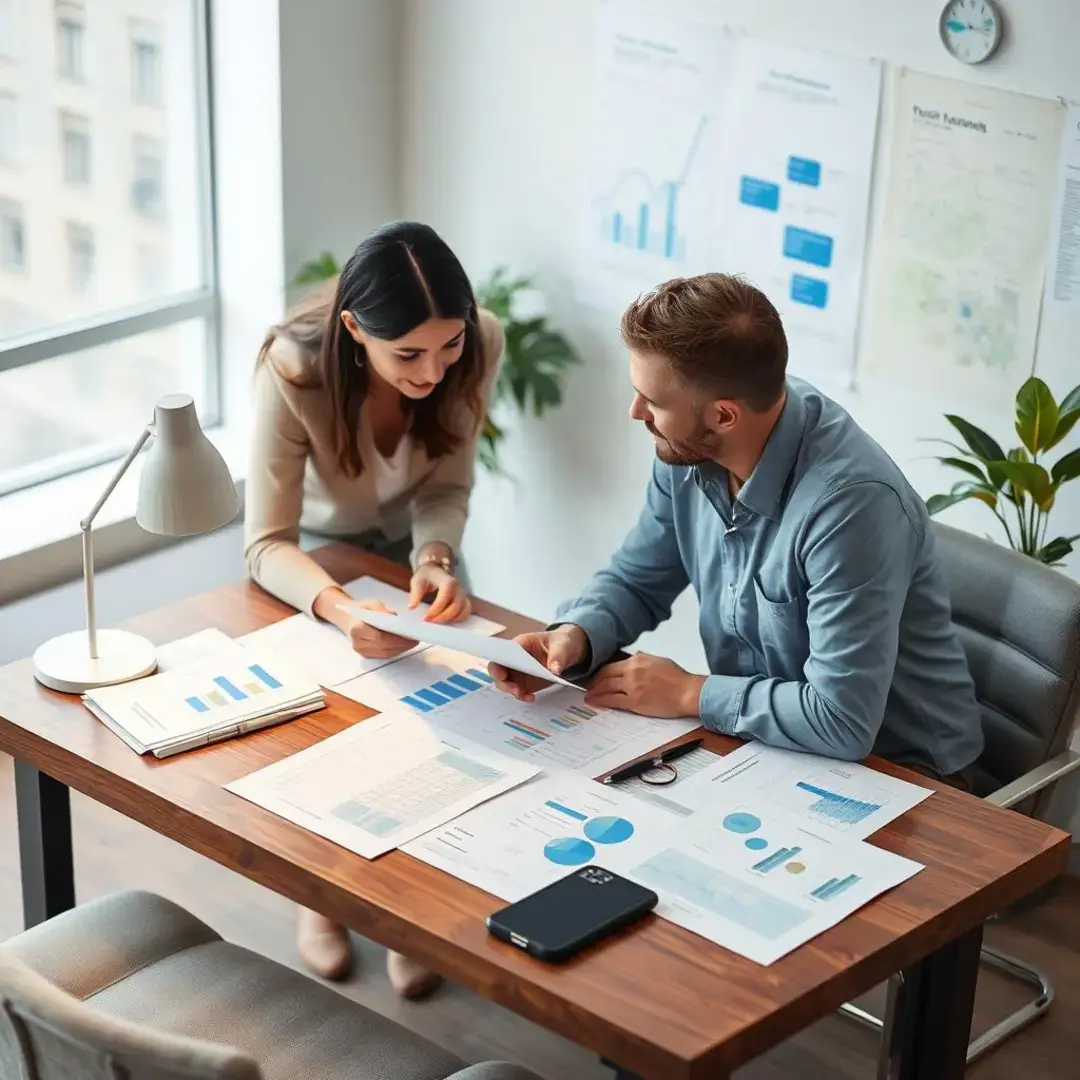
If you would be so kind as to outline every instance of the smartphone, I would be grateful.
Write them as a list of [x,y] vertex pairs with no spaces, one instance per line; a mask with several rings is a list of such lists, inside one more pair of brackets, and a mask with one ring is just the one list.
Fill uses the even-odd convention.
[[493,935],[522,949],[545,962],[560,962],[600,939],[642,918],[654,908],[658,901],[657,893],[596,865],[589,865],[488,916],[486,922],[489,930]]

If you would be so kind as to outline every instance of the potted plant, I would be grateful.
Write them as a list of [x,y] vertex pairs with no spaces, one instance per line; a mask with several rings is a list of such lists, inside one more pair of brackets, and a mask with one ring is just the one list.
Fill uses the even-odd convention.
[[1022,445],[1006,452],[993,437],[956,414],[946,414],[946,419],[959,433],[964,446],[945,440],[932,440],[949,446],[956,454],[937,458],[943,464],[965,475],[946,494],[932,495],[926,502],[931,516],[959,503],[973,498],[985,504],[999,521],[1012,549],[1052,566],[1059,566],[1071,552],[1080,535],[1047,538],[1049,516],[1061,487],[1080,476],[1080,446],[1058,458],[1048,469],[1043,456],[1063,442],[1080,419],[1080,385],[1058,402],[1043,380],[1032,376],[1021,387],[1016,398],[1015,429]]
[[[531,411],[536,418],[562,403],[566,369],[580,362],[580,357],[565,336],[549,326],[542,296],[531,278],[523,276],[512,277],[506,268],[499,266],[475,290],[478,304],[492,312],[502,322],[505,335],[505,351],[493,392],[491,405],[511,400],[522,414]],[[492,419],[490,408],[484,419],[479,452],[479,460],[492,474],[506,475],[498,453],[506,432]],[[333,254],[325,252],[303,265],[292,280],[293,287],[311,286],[337,275],[339,268]]]

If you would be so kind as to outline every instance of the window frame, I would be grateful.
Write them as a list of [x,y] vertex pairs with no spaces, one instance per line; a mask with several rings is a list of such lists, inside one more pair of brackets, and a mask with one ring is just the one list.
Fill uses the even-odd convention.
[[[223,374],[221,360],[221,307],[219,293],[214,182],[210,20],[210,0],[192,0],[194,30],[196,159],[201,285],[121,308],[0,339],[0,374],[74,352],[114,343],[150,331],[198,319],[205,328],[204,382],[206,399],[199,416],[204,429],[222,425]],[[0,475],[0,496],[123,457],[136,433],[121,432],[115,445],[99,445],[16,469],[11,476]]]

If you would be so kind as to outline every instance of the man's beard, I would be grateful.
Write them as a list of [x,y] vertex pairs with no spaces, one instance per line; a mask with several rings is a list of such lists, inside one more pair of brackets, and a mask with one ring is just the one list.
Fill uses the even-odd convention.
[[722,440],[709,432],[703,423],[699,424],[693,433],[685,440],[672,440],[658,431],[649,421],[644,424],[657,440],[655,446],[657,457],[666,464],[678,466],[696,466],[717,460],[721,452]]

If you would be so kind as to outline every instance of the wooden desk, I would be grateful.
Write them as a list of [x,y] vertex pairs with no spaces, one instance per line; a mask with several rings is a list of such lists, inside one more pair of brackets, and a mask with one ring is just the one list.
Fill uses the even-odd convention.
[[[68,789],[72,788],[305,906],[310,906],[651,1080],[719,1078],[899,971],[905,971],[890,1076],[905,1080],[955,1080],[963,1075],[983,920],[1053,879],[1066,865],[1068,837],[1058,830],[946,788],[874,836],[875,844],[926,864],[926,870],[772,966],[763,968],[658,918],[557,968],[547,966],[489,937],[483,918],[501,902],[397,851],[370,863],[225,791],[223,785],[372,715],[365,707],[330,693],[326,710],[275,728],[162,761],[136,756],[74,699],[37,685],[28,660],[0,669],[0,749],[15,757],[25,918],[31,925],[74,904]],[[292,613],[250,583],[241,583],[156,610],[126,625],[160,643],[212,625],[237,636]],[[403,587],[407,572],[385,561],[336,544],[317,553],[318,560],[341,582],[368,572]],[[511,612],[480,602],[478,611],[519,633],[535,624]],[[880,769],[929,786],[928,781],[876,760]],[[708,743],[723,753],[735,741],[711,735]]]

